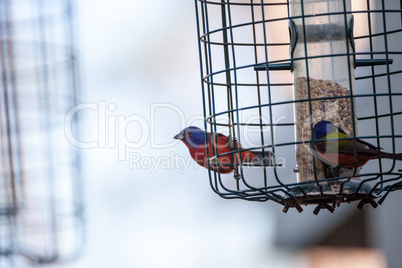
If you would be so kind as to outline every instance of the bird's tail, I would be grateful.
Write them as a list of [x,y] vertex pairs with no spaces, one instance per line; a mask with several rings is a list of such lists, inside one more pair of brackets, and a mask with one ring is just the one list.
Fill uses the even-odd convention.
[[[243,162],[248,164],[246,165],[257,166],[274,166],[273,155],[274,154],[270,151],[267,150],[263,152],[261,151],[248,151],[252,157],[249,157]],[[276,166],[281,166],[281,164],[276,164]]]
[[402,161],[402,153],[396,154],[395,154],[384,152],[381,151],[375,158],[382,158],[393,159]]

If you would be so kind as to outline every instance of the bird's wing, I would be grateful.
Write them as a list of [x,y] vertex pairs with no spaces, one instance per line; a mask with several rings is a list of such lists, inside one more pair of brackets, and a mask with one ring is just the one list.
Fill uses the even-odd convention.
[[358,140],[356,140],[356,146],[353,140],[348,140],[345,144],[341,146],[340,151],[342,153],[352,153],[352,155],[355,151],[358,153],[373,154],[373,155],[377,154],[378,150],[373,146],[369,144],[366,142],[362,142]]
[[371,154],[375,155],[378,151],[375,147],[367,145],[367,143],[366,142],[362,143],[360,141],[356,140],[356,145],[353,140],[331,140],[333,141],[328,141],[326,147],[326,152],[329,153],[350,154],[354,154],[354,152],[358,153]]
[[[377,147],[369,143],[359,139],[356,139],[356,141],[366,145],[373,149],[378,150],[379,150],[383,148]],[[340,134],[341,132],[340,136],[341,135],[345,137],[351,137],[345,133],[340,127],[335,126],[335,127]],[[342,135],[343,134],[345,135]]]
[[[247,163],[252,166],[274,166],[273,156],[272,152],[268,150],[264,150],[264,152],[260,151],[250,150],[246,150],[248,151],[243,151],[242,156],[245,160],[244,162]],[[276,166],[280,166],[283,164],[276,164]]]
[[208,133],[208,139],[210,143],[214,146],[216,146],[218,144],[227,143],[228,141],[228,137],[220,133]]
[[260,159],[268,158],[272,158],[273,154],[271,151],[265,150],[263,151],[265,152],[259,151],[250,150],[249,152],[253,153],[255,155]]
[[262,151],[247,150],[241,147],[238,142],[231,144],[229,137],[220,133],[215,134],[211,134],[210,139],[214,148],[218,148],[219,154],[227,153],[231,151],[236,151],[241,150],[241,156],[243,163],[248,163],[248,165],[257,166],[273,166],[273,157],[272,159],[273,153],[268,150],[264,150],[264,154]]
[[[378,149],[374,146],[366,142],[356,139],[356,146],[354,143],[353,139],[349,139],[333,140],[339,138],[350,138],[350,136],[346,134],[338,132],[332,132],[323,138],[327,140],[322,145],[327,153],[337,153],[354,154],[356,148],[356,153],[363,153],[376,154]],[[318,144],[321,144],[319,141]]]
[[209,143],[210,153],[211,155],[215,155],[216,154],[216,150],[218,150],[218,154],[221,154],[226,153],[232,150],[230,145],[229,138],[223,134],[219,133],[212,133],[214,134],[207,133],[211,135],[209,135]]
[[377,150],[383,149],[381,147],[377,147],[367,142],[360,139],[356,139],[356,141],[366,145],[371,148]]

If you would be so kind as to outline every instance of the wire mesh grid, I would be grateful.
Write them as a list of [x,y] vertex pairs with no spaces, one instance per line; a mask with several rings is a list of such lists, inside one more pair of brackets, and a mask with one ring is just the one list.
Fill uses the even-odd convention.
[[[349,169],[348,175],[333,174],[317,180],[317,158],[312,156],[313,180],[297,182],[297,174],[301,171],[296,159],[296,147],[304,143],[310,148],[315,140],[311,137],[297,140],[296,127],[301,118],[294,109],[303,104],[310,108],[305,111],[308,129],[313,130],[314,104],[319,103],[324,111],[332,100],[343,99],[351,105],[350,127],[351,137],[343,139],[362,139],[395,154],[401,152],[402,124],[401,56],[402,28],[401,1],[352,1],[352,10],[346,8],[347,0],[310,1],[306,0],[285,1],[229,0],[195,0],[205,122],[205,131],[213,133],[222,132],[240,144],[233,143],[231,152],[223,154],[213,147],[212,157],[207,159],[216,166],[229,165],[217,163],[224,154],[238,155],[240,159],[234,160],[231,165],[235,167],[234,176],[222,175],[218,168],[209,172],[210,183],[213,190],[223,198],[238,198],[254,201],[274,201],[284,206],[284,213],[291,206],[302,212],[301,204],[317,204],[316,215],[322,207],[333,211],[340,203],[360,200],[359,209],[367,202],[377,207],[375,199],[381,197],[377,203],[381,204],[390,192],[401,189],[402,183],[401,163],[393,159],[372,160],[362,168],[355,165]],[[322,51],[317,55],[310,57],[307,47],[308,37],[305,33],[308,18],[330,18],[338,15],[344,22],[343,41],[349,43],[345,52],[336,54]],[[311,61],[317,58],[329,59],[329,64],[341,57],[348,58],[345,68],[348,79],[345,83],[352,86],[346,95],[334,95],[312,96],[315,82],[321,89],[325,83],[334,82],[315,79]],[[241,148],[273,152],[272,166],[249,167],[241,160]],[[292,89],[297,86],[298,80],[292,80],[293,64],[302,64],[308,70],[304,81],[308,95],[297,99]],[[331,2],[340,2],[342,9],[339,13],[324,11],[313,14],[304,14],[307,4],[320,5],[319,1],[329,6]],[[291,25],[300,20],[299,45],[302,50],[301,56],[294,55],[296,29]],[[290,14],[292,2],[301,6],[301,15]],[[325,26],[320,26],[318,37],[329,35]],[[337,108],[338,117],[342,117],[342,109]],[[334,70],[335,74],[343,70]]]
[[73,27],[73,3],[69,1],[37,1],[18,0],[14,1],[0,1],[0,59],[1,79],[0,102],[0,147],[1,153],[0,174],[0,267],[19,267],[32,266],[75,258],[80,252],[84,237],[83,201],[79,151],[68,142],[65,136],[65,130],[79,136],[77,117],[72,118],[70,125],[65,126],[65,116],[77,101],[78,93]]

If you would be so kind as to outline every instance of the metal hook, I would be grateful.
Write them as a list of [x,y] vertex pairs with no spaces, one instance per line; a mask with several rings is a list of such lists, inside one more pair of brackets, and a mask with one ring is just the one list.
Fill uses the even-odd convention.
[[289,19],[289,26],[290,44],[289,50],[290,58],[290,70],[293,71],[293,56],[295,48],[297,43],[298,35],[298,30],[296,25],[292,19]]

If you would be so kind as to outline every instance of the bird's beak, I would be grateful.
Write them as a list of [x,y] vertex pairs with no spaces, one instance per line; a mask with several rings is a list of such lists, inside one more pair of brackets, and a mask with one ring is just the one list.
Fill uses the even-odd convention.
[[184,138],[184,136],[183,135],[179,133],[179,134],[176,135],[172,138],[179,140],[183,140]]

